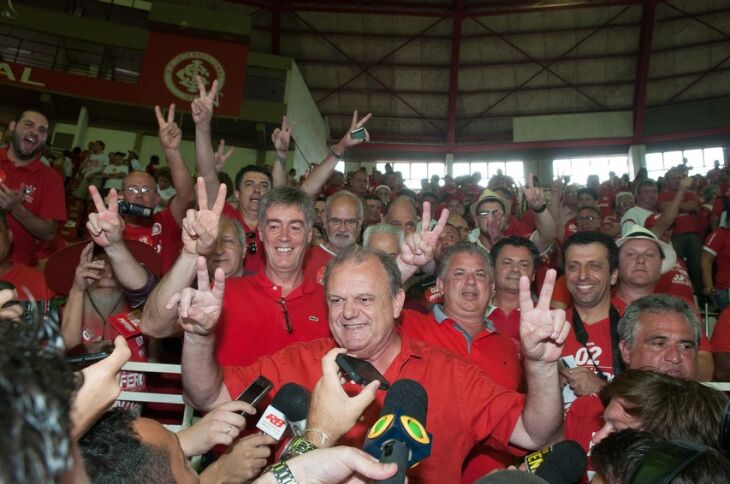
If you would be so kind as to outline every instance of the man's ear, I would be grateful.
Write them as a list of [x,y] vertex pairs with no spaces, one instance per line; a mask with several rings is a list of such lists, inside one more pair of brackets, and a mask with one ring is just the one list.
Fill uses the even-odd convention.
[[393,299],[393,316],[396,320],[400,315],[403,308],[404,303],[405,299],[405,292],[402,288],[398,290],[398,292]]
[[624,341],[619,341],[619,348],[621,353],[622,359],[626,367],[630,367],[630,351]]
[[14,121],[10,121],[8,125],[8,131],[13,132],[16,126],[16,122]]

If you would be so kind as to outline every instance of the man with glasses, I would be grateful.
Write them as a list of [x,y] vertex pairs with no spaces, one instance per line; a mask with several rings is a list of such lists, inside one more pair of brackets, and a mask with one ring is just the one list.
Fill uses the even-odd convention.
[[511,202],[501,197],[494,191],[487,189],[483,191],[478,201],[471,205],[472,213],[479,229],[477,243],[489,251],[502,238],[515,235],[527,238],[533,241],[541,252],[547,250],[551,245],[555,237],[555,223],[547,209],[547,205],[541,188],[533,186],[531,175],[530,182],[523,192],[531,209],[535,212],[536,231],[532,231],[529,227],[517,221],[509,221],[510,217]]
[[342,190],[328,197],[323,220],[328,239],[327,242],[311,248],[307,253],[304,263],[304,273],[318,282],[323,278],[325,267],[331,258],[344,249],[356,243],[359,235],[363,219],[363,205],[358,196],[348,191]]
[[[166,119],[157,105],[155,109],[159,128],[159,139],[169,165],[176,194],[165,209],[149,217],[124,213],[123,218],[125,223],[124,238],[142,242],[153,247],[162,258],[162,272],[167,272],[173,265],[181,250],[181,224],[187,210],[194,203],[194,192],[190,174],[179,152],[181,132],[174,121],[175,107],[171,105]],[[128,174],[123,180],[119,197],[129,203],[154,210],[158,205],[160,200],[155,179],[147,172],[135,171]]]

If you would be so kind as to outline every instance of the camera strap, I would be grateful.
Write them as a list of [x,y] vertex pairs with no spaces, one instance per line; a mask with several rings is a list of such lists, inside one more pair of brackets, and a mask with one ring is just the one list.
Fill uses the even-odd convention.
[[[614,375],[618,375],[623,369],[623,364],[618,343],[618,324],[621,318],[617,309],[611,303],[609,311],[609,319],[611,343],[613,370]],[[588,356],[596,371],[598,376],[605,380],[605,376],[600,370],[587,346],[588,340],[588,334],[584,324],[577,310],[574,306],[573,311],[572,325],[577,342],[586,348]]]

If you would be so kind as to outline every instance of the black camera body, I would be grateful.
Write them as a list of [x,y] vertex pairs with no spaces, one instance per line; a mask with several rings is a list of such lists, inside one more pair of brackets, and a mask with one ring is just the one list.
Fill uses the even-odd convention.
[[118,202],[118,210],[120,214],[127,214],[138,217],[147,218],[151,218],[154,213],[154,209],[140,205],[131,203],[125,200],[120,199]]

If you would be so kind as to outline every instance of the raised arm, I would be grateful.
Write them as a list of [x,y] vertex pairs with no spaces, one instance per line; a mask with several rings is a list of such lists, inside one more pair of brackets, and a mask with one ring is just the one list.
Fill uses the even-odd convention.
[[692,179],[686,176],[680,183],[678,190],[672,200],[662,206],[661,216],[657,218],[655,225],[649,229],[658,237],[661,238],[666,231],[672,226],[681,208],[683,199],[692,184]]
[[89,191],[96,208],[97,213],[90,213],[86,226],[93,241],[104,249],[108,256],[116,277],[124,288],[130,290],[138,290],[147,285],[148,273],[134,257],[123,240],[124,222],[118,212],[118,195],[115,189],[110,190],[108,199],[109,203],[108,208],[95,186],[89,185]]
[[104,271],[104,260],[93,261],[93,253],[94,243],[88,243],[81,252],[79,263],[76,268],[73,282],[69,291],[67,301],[62,314],[61,333],[66,348],[72,348],[82,343],[82,330],[83,312],[85,292],[94,281],[99,279]]
[[403,283],[415,274],[419,268],[424,266],[433,260],[434,252],[440,236],[447,222],[449,213],[448,209],[443,210],[438,222],[432,229],[430,228],[431,218],[431,208],[429,202],[424,202],[423,207],[423,213],[421,225],[421,231],[406,235],[404,243],[402,244],[400,253],[396,260],[401,273],[401,282]]
[[556,224],[554,219],[548,210],[546,210],[547,206],[542,188],[534,186],[534,177],[531,172],[528,176],[528,183],[527,187],[523,189],[523,193],[530,207],[535,214],[535,220],[537,233],[533,240],[541,253],[549,248],[555,239],[556,235]]
[[520,335],[527,386],[527,392],[525,406],[511,437],[510,442],[521,447],[531,449],[543,447],[556,437],[561,429],[563,418],[563,406],[561,390],[559,383],[557,361],[561,355],[563,345],[570,331],[570,327],[563,310],[549,310],[550,302],[556,278],[556,270],[550,269],[547,273],[537,304],[533,304],[530,291],[530,280],[525,276],[521,276],[519,285],[520,317]]
[[211,124],[215,101],[218,91],[218,79],[214,80],[209,91],[207,91],[202,76],[195,75],[199,91],[199,97],[191,101],[191,109],[193,120],[195,124],[195,144],[197,175],[203,178],[209,201],[213,201],[219,185],[218,174],[215,167],[216,163],[215,156],[212,146]]
[[362,118],[358,120],[358,112],[354,110],[352,121],[350,127],[341,140],[331,148],[330,153],[323,161],[312,170],[307,178],[302,184],[300,188],[306,193],[313,197],[319,193],[329,177],[334,171],[339,158],[343,157],[350,148],[358,144],[369,141],[369,133],[365,130],[365,138],[354,140],[350,134],[353,130],[364,126],[372,115],[368,114]]
[[210,287],[207,265],[204,257],[197,257],[197,271],[198,289],[186,288],[179,293],[174,294],[168,303],[169,308],[174,308],[178,311],[180,325],[185,332],[182,359],[182,376],[186,399],[196,408],[207,410],[231,400],[230,396],[223,382],[221,370],[215,358],[215,328],[222,310],[223,297],[225,285],[225,275],[221,268],[217,269],[214,276],[214,286]]
[[295,123],[287,124],[286,116],[283,115],[281,127],[275,129],[272,133],[272,141],[276,150],[276,157],[272,169],[272,177],[274,187],[282,186],[286,184],[286,171],[285,167],[291,138],[294,129]]
[[[171,268],[153,290],[144,306],[142,332],[147,335],[160,338],[179,334],[180,329],[176,322],[178,315],[177,310],[167,304],[171,297],[191,284],[194,279],[197,256],[208,256],[214,251],[218,230],[218,225],[225,202],[226,186],[222,183],[218,189],[217,197],[212,210],[202,209],[197,211],[190,209],[182,223],[182,233],[183,249],[180,255]],[[208,206],[207,195],[203,178],[197,178],[197,190],[201,208]]]
[[[554,221],[556,227],[560,227],[562,194],[564,185],[562,177],[556,177],[553,181],[550,188],[551,194],[548,210]],[[561,233],[556,235],[560,237]]]
[[168,206],[176,222],[180,224],[187,209],[194,204],[194,191],[191,176],[182,158],[179,150],[181,138],[181,132],[174,120],[175,110],[175,104],[171,104],[168,111],[167,118],[163,117],[160,107],[154,106],[159,128],[159,139],[170,169],[172,181],[176,194],[170,202]]

